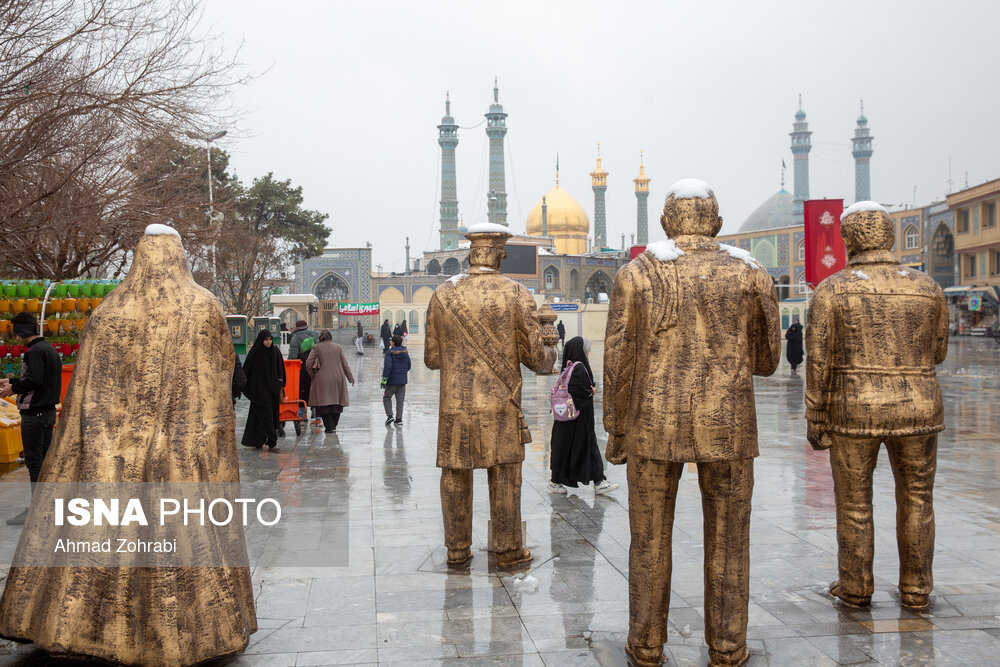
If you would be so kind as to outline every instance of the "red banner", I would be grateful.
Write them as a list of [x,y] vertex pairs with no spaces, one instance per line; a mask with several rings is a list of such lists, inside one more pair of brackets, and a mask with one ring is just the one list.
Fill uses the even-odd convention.
[[840,232],[840,216],[843,210],[843,199],[819,199],[804,201],[805,282],[814,289],[822,280],[844,268],[846,264],[846,251]]
[[645,245],[630,246],[630,260],[634,259],[645,251],[646,247]]

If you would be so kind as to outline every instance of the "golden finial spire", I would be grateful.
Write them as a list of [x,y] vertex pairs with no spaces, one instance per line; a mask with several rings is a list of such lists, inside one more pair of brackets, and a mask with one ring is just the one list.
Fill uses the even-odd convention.
[[644,151],[640,151],[640,168],[638,177],[634,179],[635,189],[636,192],[649,192],[649,185],[650,179],[644,174]]
[[559,186],[559,155],[557,150],[556,168],[555,175],[555,184],[558,189]]

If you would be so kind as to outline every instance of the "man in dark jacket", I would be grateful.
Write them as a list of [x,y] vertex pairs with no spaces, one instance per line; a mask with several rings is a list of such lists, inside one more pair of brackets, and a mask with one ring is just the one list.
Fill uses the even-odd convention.
[[[12,320],[14,334],[22,344],[28,348],[24,355],[20,378],[0,381],[0,396],[18,395],[17,405],[21,416],[21,433],[25,464],[28,469],[32,489],[38,480],[45,456],[51,444],[56,417],[56,405],[60,402],[61,382],[61,360],[55,349],[39,335],[37,321],[30,313],[18,313]],[[22,514],[7,520],[7,525],[22,525],[27,515],[27,508]]]
[[564,325],[560,319],[557,324],[557,331],[559,335],[560,342],[565,349],[565,341],[566,329]]
[[[396,425],[402,425],[402,415],[408,372],[411,367],[411,362],[406,348],[402,346],[402,337],[395,334],[392,338],[393,346],[386,352],[381,383],[384,389],[383,396],[383,404],[387,417],[385,424],[389,425],[394,421]],[[396,411],[394,420],[392,409],[392,399],[394,395],[396,399]]]
[[383,323],[380,330],[380,336],[382,340],[384,351],[388,351],[391,346],[391,337],[392,333],[389,321],[387,318]]

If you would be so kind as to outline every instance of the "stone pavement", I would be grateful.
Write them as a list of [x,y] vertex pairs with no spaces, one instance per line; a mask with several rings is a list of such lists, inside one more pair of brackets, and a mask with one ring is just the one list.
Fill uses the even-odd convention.
[[[440,664],[473,665],[621,665],[627,622],[627,557],[629,538],[624,467],[609,466],[608,477],[623,487],[609,496],[594,497],[592,488],[575,489],[566,496],[546,494],[549,420],[545,398],[553,378],[539,378],[525,370],[525,409],[536,442],[529,444],[524,468],[523,515],[535,560],[525,574],[498,573],[484,549],[488,511],[485,472],[476,473],[473,560],[469,573],[449,573],[445,565],[435,454],[438,375],[423,367],[420,348],[415,346],[403,427],[384,427],[378,382],[382,362],[377,353],[354,359],[358,382],[336,435],[313,431],[283,440],[280,454],[238,448],[244,480],[280,481],[290,503],[308,483],[323,483],[350,511],[350,561],[348,567],[253,567],[260,626],[245,654],[220,665]],[[811,451],[804,438],[803,373],[791,374],[785,362],[772,378],[756,379],[761,455],[757,460],[751,539],[750,645],[753,665],[983,665],[1000,661],[1000,404],[1000,348],[990,339],[954,339],[941,372],[948,428],[940,437],[936,501],[937,545],[933,607],[926,613],[903,612],[897,603],[893,481],[884,450],[876,474],[876,594],[870,611],[840,608],[825,593],[836,574],[834,505],[827,453]],[[695,471],[686,469],[677,503],[668,659],[674,665],[705,665],[709,659],[704,645],[701,510]],[[47,664],[40,652],[0,642],[0,664]],[[0,561],[9,560],[19,529],[0,525]],[[20,509],[11,494],[0,490],[0,508],[8,517]],[[25,481],[23,467],[1,476],[0,481]],[[592,366],[600,376],[602,347],[595,343]],[[286,550],[308,536],[289,535]],[[240,402],[238,418],[241,431],[247,402]]]

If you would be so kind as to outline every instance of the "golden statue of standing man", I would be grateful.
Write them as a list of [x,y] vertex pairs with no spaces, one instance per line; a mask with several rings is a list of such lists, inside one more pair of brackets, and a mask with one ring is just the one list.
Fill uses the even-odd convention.
[[874,526],[872,512],[872,481],[880,447],[885,442],[896,487],[900,603],[908,608],[927,608],[933,584],[934,521],[932,496],[936,465],[937,433],[944,429],[942,399],[934,368],[946,358],[948,338],[948,310],[942,290],[927,274],[901,265],[891,252],[895,239],[893,222],[883,208],[872,202],[859,202],[843,213],[841,231],[849,258],[846,268],[821,282],[812,297],[806,334],[807,358],[806,412],[809,442],[817,449],[830,448],[836,502],[839,580],[831,584],[830,592],[848,606],[868,607],[873,593]]
[[626,653],[636,665],[660,665],[667,636],[672,556],[672,533],[675,502],[684,462],[696,462],[703,504],[705,553],[705,625],[711,665],[741,665],[749,659],[746,637],[749,595],[749,539],[754,457],[759,455],[752,375],[769,376],[775,371],[781,354],[777,299],[771,276],[746,252],[715,241],[722,224],[715,195],[707,183],[687,178],[671,186],[660,222],[669,239],[649,244],[645,252],[620,270],[614,281],[606,333],[604,367],[604,426],[609,435],[606,457],[613,463],[627,462],[631,539],[629,566],[630,625]]
[[494,549],[499,567],[512,567],[532,560],[530,551],[524,547],[521,525],[521,468],[524,457],[524,444],[532,440],[521,410],[521,363],[538,373],[552,367],[554,353],[544,347],[534,298],[525,287],[499,274],[510,233],[504,226],[484,222],[470,228],[466,237],[471,243],[468,274],[455,275],[436,289],[428,307],[424,358],[428,369],[441,369],[437,467],[441,468],[441,498],[449,566],[462,566],[471,559],[473,469],[487,468]]

